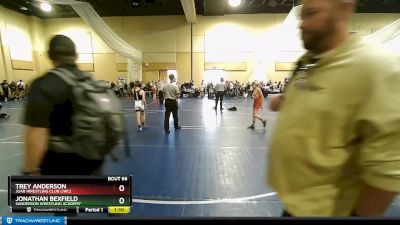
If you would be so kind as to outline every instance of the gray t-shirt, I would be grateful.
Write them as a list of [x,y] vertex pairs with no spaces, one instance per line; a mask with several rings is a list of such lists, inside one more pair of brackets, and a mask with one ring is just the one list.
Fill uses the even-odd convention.
[[218,82],[216,85],[215,91],[216,90],[218,92],[224,92],[225,88],[225,83],[223,82]]
[[176,84],[172,83],[168,83],[164,85],[163,89],[164,97],[165,99],[169,99],[176,100],[180,92],[178,86]]
[[157,90],[162,91],[164,86],[164,83],[162,82],[158,82],[157,85]]

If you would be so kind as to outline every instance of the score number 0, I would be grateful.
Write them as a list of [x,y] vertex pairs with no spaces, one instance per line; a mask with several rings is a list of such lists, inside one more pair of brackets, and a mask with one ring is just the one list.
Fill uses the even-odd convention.
[[[118,189],[120,192],[124,192],[125,190],[125,186],[124,185],[120,185]],[[125,201],[123,197],[122,197],[120,199],[119,197],[119,202],[122,206],[125,202]]]

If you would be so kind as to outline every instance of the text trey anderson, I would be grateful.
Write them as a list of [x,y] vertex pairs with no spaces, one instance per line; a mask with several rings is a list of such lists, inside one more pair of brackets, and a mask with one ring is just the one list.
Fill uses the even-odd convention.
[[[64,190],[67,189],[67,185],[65,184],[44,184],[36,183],[38,184],[33,184],[33,187],[32,184],[15,184],[16,188],[17,189],[60,189]],[[32,188],[31,187],[32,185]]]

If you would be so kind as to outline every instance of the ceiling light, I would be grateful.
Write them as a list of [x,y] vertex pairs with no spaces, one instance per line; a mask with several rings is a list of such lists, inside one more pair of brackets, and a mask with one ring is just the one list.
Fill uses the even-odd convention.
[[42,10],[46,12],[50,12],[52,9],[51,5],[47,3],[43,2],[40,6]]
[[27,11],[29,9],[26,7],[20,7],[20,10]]
[[237,7],[241,4],[241,0],[229,0],[229,3],[231,7]]

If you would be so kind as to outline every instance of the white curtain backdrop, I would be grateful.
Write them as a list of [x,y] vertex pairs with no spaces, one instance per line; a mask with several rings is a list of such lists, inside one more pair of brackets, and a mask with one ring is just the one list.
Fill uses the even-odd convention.
[[142,63],[136,63],[131,60],[132,59],[128,59],[128,77],[127,81],[128,83],[132,81],[142,81]]
[[266,71],[269,68],[275,68],[275,62],[294,62],[298,60],[305,52],[300,35],[298,15],[299,15],[301,10],[302,6],[297,6],[292,8],[292,9],[284,20],[280,25],[275,28],[268,31],[260,36],[260,40],[255,41],[260,44],[255,45],[254,51],[254,55],[255,63]]
[[369,40],[377,43],[384,44],[399,36],[400,34],[400,19],[396,21],[395,21],[392,23],[375,32],[368,37]]
[[400,35],[387,42],[383,44],[384,48],[388,49],[387,50],[397,54],[400,54]]
[[301,36],[301,35],[299,27],[300,23],[299,17],[302,7],[302,5],[294,7],[293,7],[284,21],[277,30],[276,36],[278,39],[278,51],[304,52],[305,50],[302,43]]
[[70,5],[76,12],[96,33],[108,46],[118,54],[127,58],[128,58],[128,75],[127,80],[128,82],[142,79],[141,71],[142,61],[142,52],[139,50],[133,47],[120,38],[115,32],[111,30],[92,7],[89,3],[72,0],[41,0],[50,4],[55,4]]
[[383,47],[389,51],[394,52],[392,53],[400,54],[400,19],[386,26],[370,35],[366,37],[366,40],[374,43],[383,45]]

